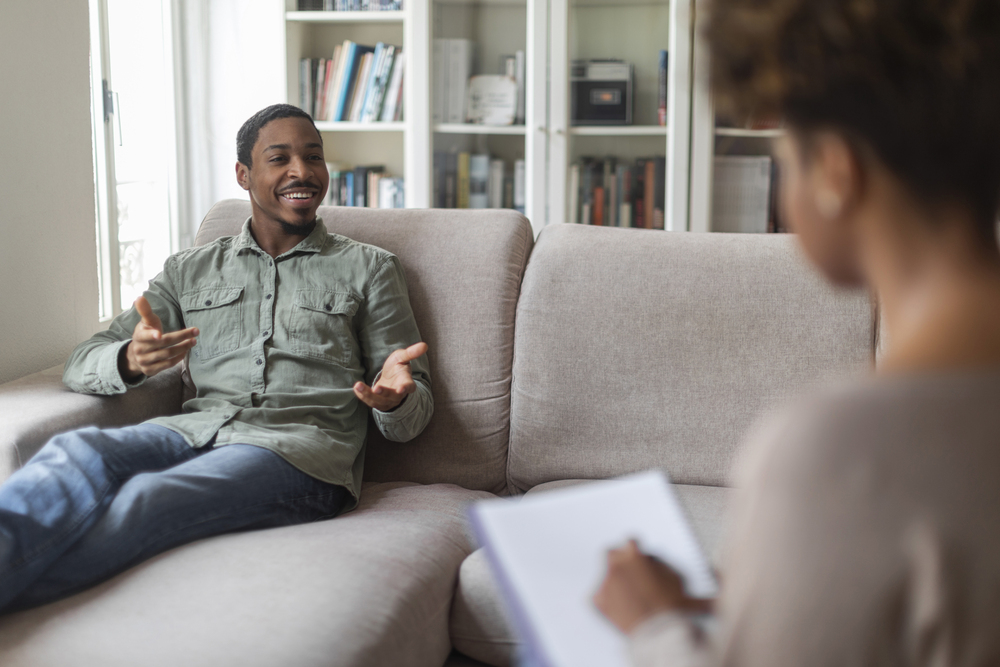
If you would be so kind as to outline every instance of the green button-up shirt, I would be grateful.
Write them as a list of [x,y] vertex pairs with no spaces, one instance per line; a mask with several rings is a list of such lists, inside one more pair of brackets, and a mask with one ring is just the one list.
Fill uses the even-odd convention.
[[[239,443],[269,448],[312,477],[346,487],[357,500],[361,484],[368,409],[352,392],[357,380],[372,385],[390,352],[420,341],[400,263],[392,253],[327,232],[322,222],[295,248],[273,259],[252,238],[249,219],[240,234],[170,256],[145,295],[167,332],[196,326],[201,333],[188,358],[190,376],[197,390],[196,397],[184,403],[182,414],[149,420],[181,434],[193,447]],[[140,318],[134,307],[114,320],[108,329],[77,346],[67,363],[63,379],[66,385],[77,392],[108,395],[123,393],[132,386],[120,376],[118,360]],[[423,431],[434,409],[426,356],[410,362],[417,390],[392,412],[372,411],[378,428],[389,440],[406,441]]]

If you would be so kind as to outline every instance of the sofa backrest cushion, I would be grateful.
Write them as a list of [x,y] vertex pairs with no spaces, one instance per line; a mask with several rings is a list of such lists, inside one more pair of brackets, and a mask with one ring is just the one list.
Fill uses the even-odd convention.
[[791,236],[669,233],[567,225],[545,227],[537,241],[524,278],[517,314],[512,401],[509,483],[515,493],[555,479],[604,478],[648,468],[662,468],[678,483],[726,486],[741,438],[758,415],[808,383],[842,372],[856,372],[872,365],[873,329],[870,300],[866,294],[833,290],[803,261]]
[[[505,491],[514,321],[519,288],[534,239],[529,222],[514,211],[428,210],[390,210],[321,206],[319,213],[328,231],[386,249],[398,256],[404,269],[414,314],[423,339],[428,342],[435,410],[431,423],[419,437],[408,443],[387,442],[373,425],[369,429],[364,478],[374,481],[450,482],[472,489],[500,492]],[[195,243],[204,244],[222,236],[237,234],[251,211],[248,201],[228,200],[215,205],[203,222]]]

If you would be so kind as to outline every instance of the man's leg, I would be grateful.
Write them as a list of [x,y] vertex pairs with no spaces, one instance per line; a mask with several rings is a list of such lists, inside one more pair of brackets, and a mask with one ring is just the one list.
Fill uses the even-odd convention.
[[337,515],[350,499],[346,489],[313,479],[282,459],[278,454],[255,446],[234,444],[220,447],[168,470],[137,475],[124,484],[107,511],[93,527],[13,602],[10,610],[27,608],[53,601],[87,588],[163,551],[200,539],[229,532],[296,524]]
[[137,472],[167,468],[199,455],[177,434],[160,426],[140,425],[132,427],[105,430],[87,428],[55,436],[22,468],[13,474],[0,488],[0,608],[4,607],[90,529],[108,507],[120,486]]

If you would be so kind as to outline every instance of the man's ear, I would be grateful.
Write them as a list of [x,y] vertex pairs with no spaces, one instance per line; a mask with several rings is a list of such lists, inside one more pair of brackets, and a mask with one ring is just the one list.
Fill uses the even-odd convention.
[[250,185],[249,174],[249,167],[237,161],[236,166],[236,175],[239,185],[245,190],[249,190]]

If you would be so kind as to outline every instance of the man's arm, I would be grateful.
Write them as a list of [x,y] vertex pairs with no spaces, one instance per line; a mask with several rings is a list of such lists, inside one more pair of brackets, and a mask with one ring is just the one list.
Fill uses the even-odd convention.
[[96,334],[76,347],[69,357],[64,370],[63,381],[70,389],[81,393],[110,395],[124,393],[129,387],[138,386],[145,379],[177,364],[194,344],[198,333],[196,329],[182,329],[183,320],[171,281],[167,278],[165,271],[152,280],[145,295],[139,298],[134,306],[114,319],[107,330]]
[[426,426],[433,413],[433,399],[430,387],[429,365],[426,358],[427,345],[422,342],[412,313],[402,269],[396,257],[391,257],[377,271],[371,282],[359,319],[358,334],[367,373],[366,384],[359,382],[354,387],[355,395],[372,409],[376,424],[386,438],[393,441],[404,442],[416,437]]

